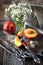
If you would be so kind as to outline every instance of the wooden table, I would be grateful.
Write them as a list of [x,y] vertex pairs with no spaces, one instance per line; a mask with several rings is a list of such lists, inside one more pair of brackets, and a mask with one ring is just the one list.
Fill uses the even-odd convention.
[[[1,5],[0,10],[0,20],[4,19],[4,11],[7,6],[8,8],[8,5],[3,5],[5,6]],[[25,65],[39,65],[35,63],[34,62],[32,59],[29,59],[27,60],[26,58],[25,63],[26,61]],[[3,51],[4,51],[0,46],[0,65],[2,63],[3,57]],[[43,65],[43,60],[42,60],[40,65]]]
[[[10,65],[9,61],[11,62],[11,59],[12,59],[12,61],[14,63],[14,65],[19,65],[20,64],[20,65],[38,65],[37,63],[34,62],[32,58],[25,58],[25,61],[24,62],[23,61],[18,61],[18,60],[16,56],[14,56],[5,51],[5,54],[4,57],[5,59],[4,60],[5,65],[8,65],[6,62],[8,62],[9,64]],[[0,53],[1,54],[0,59],[2,59],[3,60],[3,54],[4,54],[3,52],[3,49],[1,48],[2,49],[1,51],[2,51],[2,52]],[[40,57],[41,58],[41,63],[39,65],[43,65],[43,58]],[[2,63],[2,60],[0,64]],[[6,55],[6,54],[8,54]],[[8,61],[8,60],[10,60]],[[15,62],[17,62],[15,63]],[[1,42],[0,42],[1,43]],[[21,64],[20,63],[21,63]]]

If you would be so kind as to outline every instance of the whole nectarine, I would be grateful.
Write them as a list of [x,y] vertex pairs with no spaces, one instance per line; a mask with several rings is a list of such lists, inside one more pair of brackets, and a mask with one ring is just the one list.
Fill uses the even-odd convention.
[[14,33],[16,30],[16,24],[14,22],[10,21],[5,21],[4,25],[3,26],[3,30],[9,33]]

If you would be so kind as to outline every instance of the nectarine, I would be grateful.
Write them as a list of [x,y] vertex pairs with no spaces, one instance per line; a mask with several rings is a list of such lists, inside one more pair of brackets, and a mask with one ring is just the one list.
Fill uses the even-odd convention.
[[17,34],[17,36],[22,37],[24,33],[24,29],[21,29]]
[[36,38],[38,34],[38,33],[35,29],[29,28],[28,28],[24,30],[24,34],[27,38],[32,39]]
[[20,37],[15,37],[14,41],[14,45],[18,47],[19,47],[23,44],[22,43],[19,38]]
[[3,30],[9,33],[14,33],[16,30],[16,24],[14,22],[10,21],[5,21],[4,25],[3,26]]

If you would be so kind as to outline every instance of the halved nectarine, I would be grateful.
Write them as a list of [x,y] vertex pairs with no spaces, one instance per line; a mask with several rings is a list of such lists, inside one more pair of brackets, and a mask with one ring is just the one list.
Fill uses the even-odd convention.
[[15,37],[14,41],[14,45],[18,47],[19,47],[23,44],[22,43],[19,38],[20,37]]
[[24,29],[21,29],[17,34],[17,36],[22,37],[24,33]]
[[24,30],[24,34],[27,38],[32,39],[36,38],[38,34],[38,33],[35,29],[31,28],[28,28]]

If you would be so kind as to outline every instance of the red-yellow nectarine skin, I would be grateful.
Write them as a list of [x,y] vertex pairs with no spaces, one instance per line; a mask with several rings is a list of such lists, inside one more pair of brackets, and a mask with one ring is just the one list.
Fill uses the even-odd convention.
[[9,33],[14,33],[16,30],[16,24],[11,21],[5,21],[4,25],[3,26],[3,30]]

